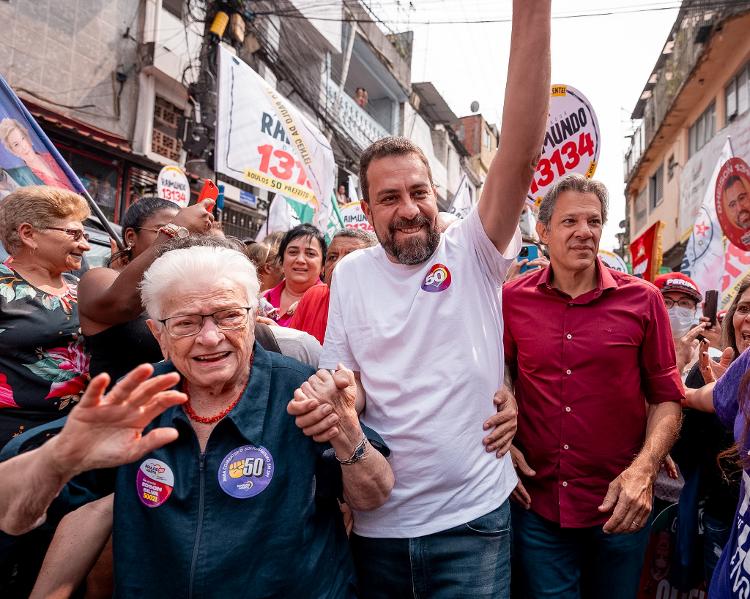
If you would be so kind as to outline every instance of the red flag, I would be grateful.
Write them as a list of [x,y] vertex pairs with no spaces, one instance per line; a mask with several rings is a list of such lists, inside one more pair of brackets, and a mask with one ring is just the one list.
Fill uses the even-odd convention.
[[658,221],[648,229],[639,237],[631,242],[630,247],[633,274],[652,282],[658,274],[662,261],[661,232],[663,225],[662,221]]

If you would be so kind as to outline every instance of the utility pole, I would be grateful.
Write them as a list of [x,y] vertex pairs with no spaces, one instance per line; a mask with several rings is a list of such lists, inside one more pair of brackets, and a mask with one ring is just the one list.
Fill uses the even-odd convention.
[[214,159],[216,132],[217,98],[217,63],[218,47],[226,32],[231,44],[243,44],[245,32],[245,22],[254,18],[253,12],[245,8],[244,0],[204,0],[204,33],[199,58],[200,64],[197,80],[188,87],[193,110],[191,118],[186,121],[183,138],[183,146],[187,153],[186,169],[202,178],[215,179],[215,163]]

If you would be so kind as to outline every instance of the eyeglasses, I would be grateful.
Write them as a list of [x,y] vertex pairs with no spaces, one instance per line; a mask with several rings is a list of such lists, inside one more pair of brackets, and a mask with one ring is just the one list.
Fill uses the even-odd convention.
[[668,309],[673,307],[676,305],[682,308],[690,309],[694,309],[696,306],[696,302],[693,300],[687,298],[683,298],[676,301],[670,298],[664,297],[664,303]]
[[90,237],[89,234],[85,232],[81,229],[75,229],[55,227],[44,227],[45,230],[52,230],[61,231],[72,237],[75,242],[80,241],[82,238],[88,241]]
[[170,336],[178,338],[196,335],[202,330],[205,319],[210,317],[218,328],[222,330],[234,330],[242,328],[247,324],[249,311],[253,309],[252,307],[235,307],[219,310],[210,314],[195,314],[179,315],[159,320],[166,328]]

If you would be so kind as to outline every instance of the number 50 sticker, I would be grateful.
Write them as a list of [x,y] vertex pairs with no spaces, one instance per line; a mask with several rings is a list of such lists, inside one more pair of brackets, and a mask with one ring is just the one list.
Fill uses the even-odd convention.
[[600,152],[600,133],[597,118],[588,100],[577,90],[571,86],[555,84],[551,88],[549,114],[542,152],[527,198],[530,205],[537,209],[548,189],[563,177],[572,173],[578,173],[590,178],[594,175]]

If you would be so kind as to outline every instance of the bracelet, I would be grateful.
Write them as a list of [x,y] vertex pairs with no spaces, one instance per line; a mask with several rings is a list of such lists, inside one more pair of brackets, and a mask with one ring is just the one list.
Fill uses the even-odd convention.
[[339,463],[343,465],[351,465],[361,460],[365,455],[367,447],[367,439],[365,435],[363,435],[363,438],[355,448],[353,453],[348,459],[342,460],[338,456],[334,454]]

